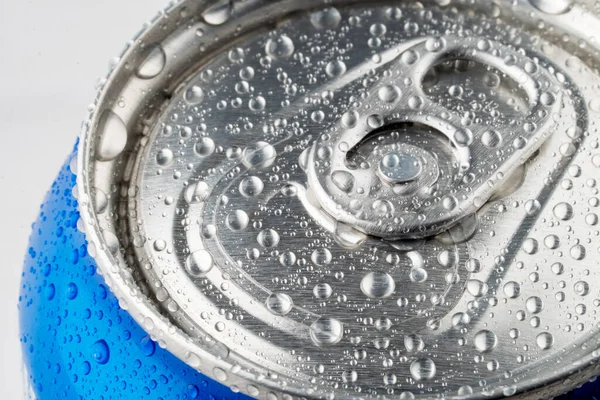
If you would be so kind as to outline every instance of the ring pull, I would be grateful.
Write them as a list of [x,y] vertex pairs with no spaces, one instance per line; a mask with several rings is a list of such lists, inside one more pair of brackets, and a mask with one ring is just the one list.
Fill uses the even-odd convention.
[[[521,53],[497,42],[448,35],[444,37],[430,37],[406,50],[388,65],[386,71],[361,104],[345,112],[334,126],[313,144],[307,164],[308,183],[322,207],[335,218],[368,234],[389,239],[422,238],[443,232],[465,217],[474,213],[488,201],[498,187],[541,146],[555,128],[553,117],[558,115],[562,103],[559,83],[549,72]],[[496,69],[515,81],[527,94],[530,112],[512,125],[475,123],[464,125],[459,114],[429,99],[422,88],[426,73],[438,63],[456,59],[478,62]],[[414,125],[414,138],[429,134],[431,139],[411,140],[411,131],[381,154],[374,154],[378,159],[361,169],[347,162],[350,151],[375,132],[397,124]],[[418,191],[404,190],[408,185],[419,187]],[[444,145],[440,148],[440,137],[444,138]]]

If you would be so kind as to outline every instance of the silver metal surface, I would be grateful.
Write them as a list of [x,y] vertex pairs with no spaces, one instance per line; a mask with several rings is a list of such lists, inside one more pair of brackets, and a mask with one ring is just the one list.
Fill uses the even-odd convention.
[[[412,47],[399,49],[399,55],[376,72],[381,75],[356,106],[350,107],[332,127],[314,143],[307,166],[308,182],[325,210],[339,220],[369,234],[394,239],[427,237],[445,231],[462,218],[477,211],[511,175],[521,165],[539,148],[555,129],[555,121],[560,119],[561,96],[556,79],[539,64],[518,52],[484,37],[446,35],[426,37]],[[348,164],[346,155],[376,130],[398,123],[418,123],[431,127],[438,134],[446,136],[451,157],[448,166],[432,165],[433,169],[447,169],[450,175],[442,181],[418,182],[421,196],[410,193],[401,194],[392,187],[376,184],[376,168],[367,163],[358,167]],[[526,93],[528,106],[524,118],[519,116],[508,121],[488,121],[466,120],[463,113],[450,110],[429,99],[422,86],[425,76],[436,64],[455,60],[473,61],[497,70]],[[331,177],[344,173],[355,190],[348,190],[347,184],[341,187]],[[459,98],[464,95],[460,86],[449,86],[449,95]],[[416,155],[432,151],[426,144],[414,151]]]
[[565,391],[596,375],[600,344],[597,315],[600,304],[600,248],[598,178],[600,167],[598,79],[598,11],[592,3],[536,1],[425,1],[420,3],[391,1],[278,1],[202,2],[188,0],[176,4],[156,18],[129,45],[105,82],[80,140],[77,191],[89,249],[120,303],[162,346],[203,373],[256,398],[386,398],[409,399],[547,398]]
[[383,181],[392,184],[401,184],[413,181],[421,175],[423,170],[421,161],[419,157],[415,155],[407,153],[390,152],[383,157],[379,163],[377,172]]

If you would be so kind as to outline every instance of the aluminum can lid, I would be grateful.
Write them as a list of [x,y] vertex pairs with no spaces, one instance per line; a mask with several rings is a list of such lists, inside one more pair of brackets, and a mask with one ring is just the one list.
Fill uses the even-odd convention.
[[287,0],[201,1],[182,0],[162,12],[130,42],[103,82],[82,132],[78,154],[77,192],[89,250],[119,302],[161,345],[197,370],[255,398],[408,399],[547,398],[565,391],[598,374],[599,341],[597,313],[600,306],[599,152],[600,92],[600,10],[595,2],[563,0],[478,1],[450,0],[423,1]]

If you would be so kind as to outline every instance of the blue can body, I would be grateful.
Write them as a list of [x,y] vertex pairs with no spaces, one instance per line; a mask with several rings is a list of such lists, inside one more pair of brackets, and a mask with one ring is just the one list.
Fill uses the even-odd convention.
[[[200,374],[164,349],[160,348],[118,303],[97,272],[96,264],[87,253],[85,237],[77,228],[79,214],[76,201],[72,193],[76,178],[66,163],[41,206],[40,214],[33,226],[29,249],[26,256],[19,299],[21,342],[26,369],[33,392],[38,400],[77,400],[140,399],[152,400],[191,399],[250,399]],[[600,399],[599,383],[591,382],[568,394],[560,396],[559,400],[580,400]]]
[[85,237],[76,227],[79,216],[77,202],[72,193],[76,177],[65,164],[45,200],[33,229],[25,261],[19,300],[21,340],[23,355],[30,384],[38,400],[60,400],[83,399],[87,400],[130,399],[166,400],[173,399],[246,399],[243,395],[234,393],[228,388],[200,374],[154,342],[126,311],[120,309],[117,300],[104,283],[92,258],[87,253]]

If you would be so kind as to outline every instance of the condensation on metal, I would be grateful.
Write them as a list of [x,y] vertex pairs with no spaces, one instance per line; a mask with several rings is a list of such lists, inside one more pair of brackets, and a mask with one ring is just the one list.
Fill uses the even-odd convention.
[[[541,0],[496,2],[424,1],[420,3],[333,1],[220,1],[206,3],[189,0],[174,5],[151,22],[126,49],[105,81],[83,130],[78,159],[78,194],[90,251],[120,303],[162,345],[191,366],[233,388],[258,398],[450,398],[541,398],[561,393],[597,374],[598,342],[595,315],[600,303],[598,285],[598,175],[600,164],[597,124],[599,116],[596,27],[599,11],[586,3]],[[402,164],[384,160],[390,153],[411,159],[410,170],[386,172],[385,168]]]

